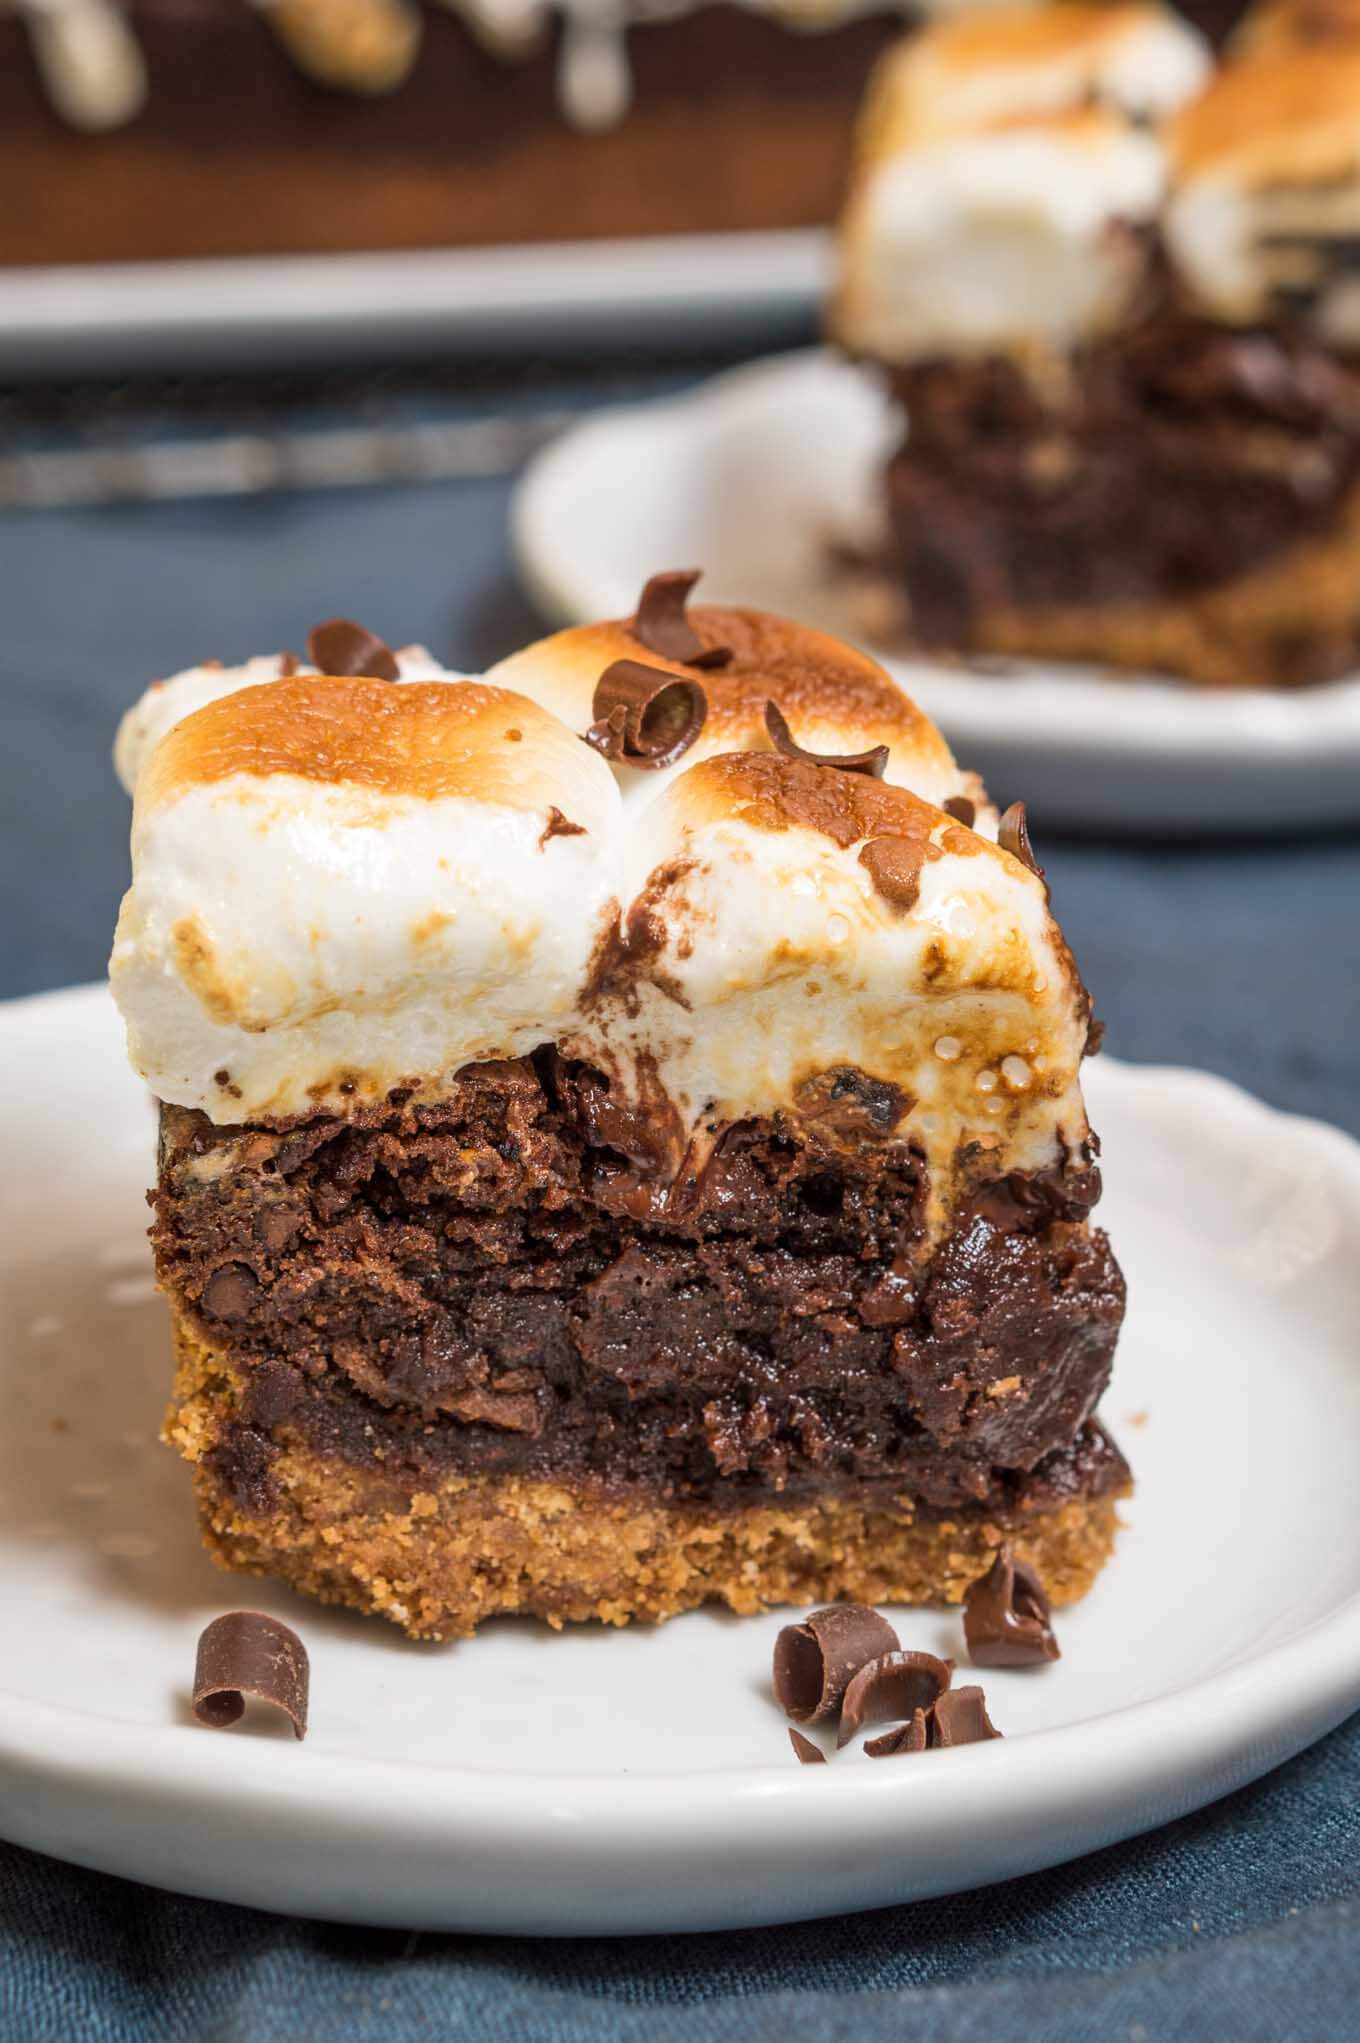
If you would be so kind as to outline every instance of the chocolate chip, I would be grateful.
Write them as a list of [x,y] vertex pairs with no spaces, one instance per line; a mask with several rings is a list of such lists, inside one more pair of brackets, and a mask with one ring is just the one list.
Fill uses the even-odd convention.
[[554,805],[549,805],[545,825],[538,839],[539,848],[543,849],[549,841],[555,837],[587,834],[585,827],[570,820]]
[[343,677],[368,677],[394,682],[399,679],[399,666],[394,654],[382,640],[351,619],[335,618],[317,625],[308,635],[308,660],[324,675]]
[[593,722],[584,739],[608,759],[648,771],[671,765],[696,742],[707,718],[707,700],[702,686],[695,680],[629,660],[612,662],[597,682],[592,705]]
[[767,701],[764,713],[766,729],[774,749],[784,757],[803,763],[881,779],[885,772],[890,749],[882,744],[853,755],[822,755],[806,750],[795,741],[783,712],[774,701]]
[[934,1705],[930,1744],[938,1749],[997,1739],[1004,1735],[992,1724],[986,1709],[983,1689],[977,1686],[966,1686],[942,1695]]
[[921,847],[911,840],[896,838],[879,838],[864,844],[859,852],[859,861],[869,873],[876,892],[895,909],[905,913],[916,904],[920,890],[922,855]]
[[1035,856],[1029,836],[1025,803],[1017,802],[1010,805],[1001,816],[998,831],[998,845],[1030,870],[1043,884],[1047,900],[1051,893],[1042,867]]
[[284,1251],[301,1225],[301,1214],[281,1206],[265,1208],[256,1215],[256,1232],[263,1245],[271,1254],[278,1255]]
[[835,1715],[851,1680],[865,1664],[898,1650],[899,1640],[892,1626],[871,1607],[854,1604],[837,1604],[812,1612],[803,1624],[785,1626],[776,1640],[773,1667],[774,1694],[786,1714],[801,1722],[821,1722]]
[[223,1730],[238,1722],[244,1713],[246,1695],[257,1698],[287,1713],[298,1741],[306,1736],[310,1669],[305,1646],[288,1625],[261,1612],[244,1610],[227,1613],[210,1622],[198,1642],[192,1701],[194,1715],[202,1725]]
[[252,1310],[260,1285],[253,1271],[245,1264],[231,1263],[222,1266],[215,1271],[204,1286],[201,1298],[202,1310],[211,1317],[228,1322],[246,1318]]
[[845,1689],[837,1741],[839,1747],[848,1743],[866,1724],[892,1718],[911,1719],[917,1710],[928,1711],[949,1687],[953,1669],[952,1663],[925,1652],[895,1650],[884,1653],[859,1668]]
[[866,1743],[863,1750],[871,1757],[879,1758],[927,1750],[931,1741],[930,1735],[934,1712],[916,1708],[908,1722]]
[[702,668],[716,668],[727,665],[733,656],[730,648],[721,644],[706,648],[691,626],[686,611],[687,598],[700,577],[701,570],[668,571],[652,576],[643,588],[632,627],[634,636],[650,651],[664,658]]
[[801,1764],[826,1764],[825,1755],[820,1748],[795,1728],[789,1726],[789,1737],[793,1750]]
[[1009,1545],[1001,1546],[988,1573],[969,1586],[964,1599],[964,1631],[970,1657],[978,1666],[1019,1667],[1054,1661],[1061,1655],[1051,1624],[1051,1603],[1034,1568],[1015,1558]]
[[958,796],[948,798],[941,804],[942,810],[966,827],[972,827],[976,817],[976,804],[967,797]]

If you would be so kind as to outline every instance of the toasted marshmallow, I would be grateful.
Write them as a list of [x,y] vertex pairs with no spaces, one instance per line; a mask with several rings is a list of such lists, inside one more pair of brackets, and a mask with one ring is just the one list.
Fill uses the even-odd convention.
[[1224,68],[1209,88],[1178,117],[1170,132],[1173,180],[1164,228],[1168,249],[1190,296],[1203,312],[1229,323],[1252,324],[1285,306],[1333,346],[1360,346],[1360,306],[1353,252],[1360,232],[1360,42],[1267,50]]
[[158,744],[137,785],[133,830],[134,881],[121,912],[111,964],[112,988],[128,1023],[131,1060],[158,1096],[227,1122],[347,1109],[403,1085],[434,1092],[465,1062],[526,1051],[562,1032],[572,1017],[603,922],[614,910],[620,801],[609,769],[563,725],[523,698],[477,684],[410,684],[300,676],[226,695],[182,721]]
[[1059,4],[1030,12],[965,18],[911,37],[885,60],[872,84],[861,128],[858,167],[840,233],[840,282],[832,313],[832,329],[847,348],[898,363],[933,355],[1067,346],[1108,328],[1125,312],[1146,275],[1147,249],[1139,233],[1156,218],[1165,191],[1165,156],[1154,126],[1197,90],[1210,65],[1204,40],[1169,11],[1148,4],[1110,7]]
[[[253,658],[238,667],[209,662],[152,683],[121,719],[114,747],[114,767],[126,792],[132,794],[144,763],[160,739],[179,722],[198,709],[225,696],[296,673],[309,675],[317,670],[282,652]],[[443,667],[424,647],[411,645],[395,654],[402,682],[464,678]]]
[[960,795],[986,803],[974,775],[960,771],[942,734],[874,659],[828,635],[769,614],[742,609],[693,606],[687,616],[705,646],[725,646],[732,655],[725,666],[700,671],[656,653],[637,637],[633,618],[561,631],[509,657],[488,671],[487,682],[525,694],[584,735],[592,723],[595,689],[601,675],[615,660],[631,660],[700,684],[708,710],[698,741],[669,767],[640,771],[624,762],[615,768],[623,798],[631,806],[653,800],[669,782],[704,759],[724,753],[773,749],[765,720],[766,703],[774,701],[789,722],[795,740],[808,751],[851,755],[882,744],[889,748],[885,777],[936,804]]
[[[705,647],[728,646],[728,664],[704,669],[652,654],[629,620],[557,634],[500,665],[487,680],[408,683],[299,674],[222,693],[174,723],[149,752],[135,781],[132,886],[123,904],[110,972],[136,1066],[159,1096],[227,1123],[353,1112],[399,1088],[436,1100],[466,1064],[555,1044],[607,1078],[610,1096],[654,1106],[677,1182],[729,1122],[778,1112],[826,1127],[864,1106],[857,1139],[912,1141],[930,1161],[932,1214],[939,1225],[976,1176],[1062,1164],[1080,1153],[1087,1133],[1077,1080],[1088,1002],[1033,871],[938,805],[961,796],[986,801],[931,724],[872,660],[818,633],[750,611],[695,609],[687,617]],[[623,658],[703,683],[709,717],[683,757],[660,771],[606,759],[584,740],[601,672]],[[776,701],[801,751],[844,754],[889,747],[888,779],[772,749],[763,712]]]
[[1043,882],[1012,856],[903,788],[765,754],[716,755],[683,772],[635,821],[625,841],[627,929],[637,934],[641,963],[626,1006],[589,1006],[570,1049],[621,1073],[626,1089],[640,1092],[653,1071],[690,1135],[747,1116],[789,1112],[805,1119],[827,1105],[826,1078],[849,1070],[892,1092],[880,1133],[917,1144],[927,1157],[937,1222],[950,1207],[966,1144],[1011,1170],[1040,1169],[1078,1150],[1088,1132],[1077,1077],[1086,1037],[1086,1003],[1069,954],[1048,912]]

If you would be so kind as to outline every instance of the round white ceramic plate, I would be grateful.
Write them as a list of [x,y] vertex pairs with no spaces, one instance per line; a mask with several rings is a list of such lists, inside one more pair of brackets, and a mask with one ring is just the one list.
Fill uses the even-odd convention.
[[[0,1358],[0,1833],[48,1852],[174,1888],[290,1911],[403,1925],[552,1933],[693,1929],[766,1922],[876,1905],[1008,1877],[1117,1840],[1209,1801],[1295,1752],[1360,1703],[1360,1364],[1360,1149],[1334,1131],[1278,1115],[1211,1077],[1096,1062],[1088,1085],[1108,1164],[1105,1216],[1127,1270],[1133,1303],[1105,1413],[1135,1463],[1140,1487],[1116,1556],[1087,1602],[1060,1617],[1061,1663],[984,1677],[1003,1742],[880,1763],[853,1751],[823,1769],[797,1766],[767,1686],[771,1646],[785,1615],[743,1620],[709,1611],[633,1633],[497,1622],[468,1644],[417,1647],[388,1628],[217,1573],[197,1548],[185,1470],[154,1438],[168,1383],[167,1338],[143,1243],[143,1188],[153,1167],[153,1109],[124,1066],[118,1025],[102,988],[0,1008],[4,1108],[3,1343]],[[284,1614],[303,1634],[313,1659],[311,1732],[303,1746],[268,1721],[217,1734],[193,1725],[185,1701],[199,1628],[215,1613],[246,1602]],[[957,1615],[908,1610],[898,1620],[905,1643],[961,1654]]]
[[[645,577],[661,566],[704,565],[703,596],[782,610],[856,641],[865,639],[861,601],[829,567],[831,539],[864,530],[876,496],[875,474],[894,427],[872,376],[819,350],[768,359],[724,375],[677,399],[602,413],[569,430],[531,464],[515,502],[515,540],[522,573],[549,614],[570,622],[629,612]],[[885,654],[885,663],[1004,802],[1023,797],[1041,821],[1155,832],[1254,832],[1342,822],[1360,817],[1360,678],[1305,691],[1198,691],[1167,681],[1049,663],[991,673]]]

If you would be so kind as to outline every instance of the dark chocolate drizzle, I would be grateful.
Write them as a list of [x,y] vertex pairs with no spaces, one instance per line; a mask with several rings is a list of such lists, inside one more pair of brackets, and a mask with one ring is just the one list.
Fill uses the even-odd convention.
[[673,764],[697,741],[707,717],[707,699],[699,681],[627,659],[613,662],[597,681],[592,704],[593,721],[584,740],[613,763],[623,763],[642,770],[656,770]]
[[889,756],[889,747],[880,744],[854,755],[819,755],[804,748],[795,741],[783,712],[774,701],[767,701],[764,713],[765,725],[774,749],[784,757],[804,763],[881,779],[884,775]]
[[349,619],[335,617],[312,628],[307,641],[309,660],[322,674],[339,677],[367,677],[393,682],[399,680],[399,667],[396,658],[386,643],[361,625]]
[[634,636],[650,651],[666,659],[701,668],[714,669],[725,666],[732,660],[732,648],[721,644],[705,647],[689,621],[686,608],[688,596],[700,577],[702,570],[677,570],[652,575],[642,590],[632,627]]

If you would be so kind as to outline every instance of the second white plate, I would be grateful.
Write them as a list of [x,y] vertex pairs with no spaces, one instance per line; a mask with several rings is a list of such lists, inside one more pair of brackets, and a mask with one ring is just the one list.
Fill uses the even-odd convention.
[[[861,528],[874,496],[874,473],[893,428],[872,377],[821,350],[767,359],[720,377],[677,399],[603,413],[570,430],[532,464],[516,499],[515,540],[522,571],[537,598],[556,619],[573,622],[629,612],[644,578],[661,566],[704,565],[704,597],[768,607],[862,640],[851,594],[828,571],[828,539]],[[884,654],[885,664],[943,728],[963,761],[980,770],[1002,802],[1024,798],[1039,821],[1155,833],[1248,833],[1338,824],[1360,819],[1360,678],[1302,691],[1199,691],[1162,679],[1037,663],[1002,675]]]

